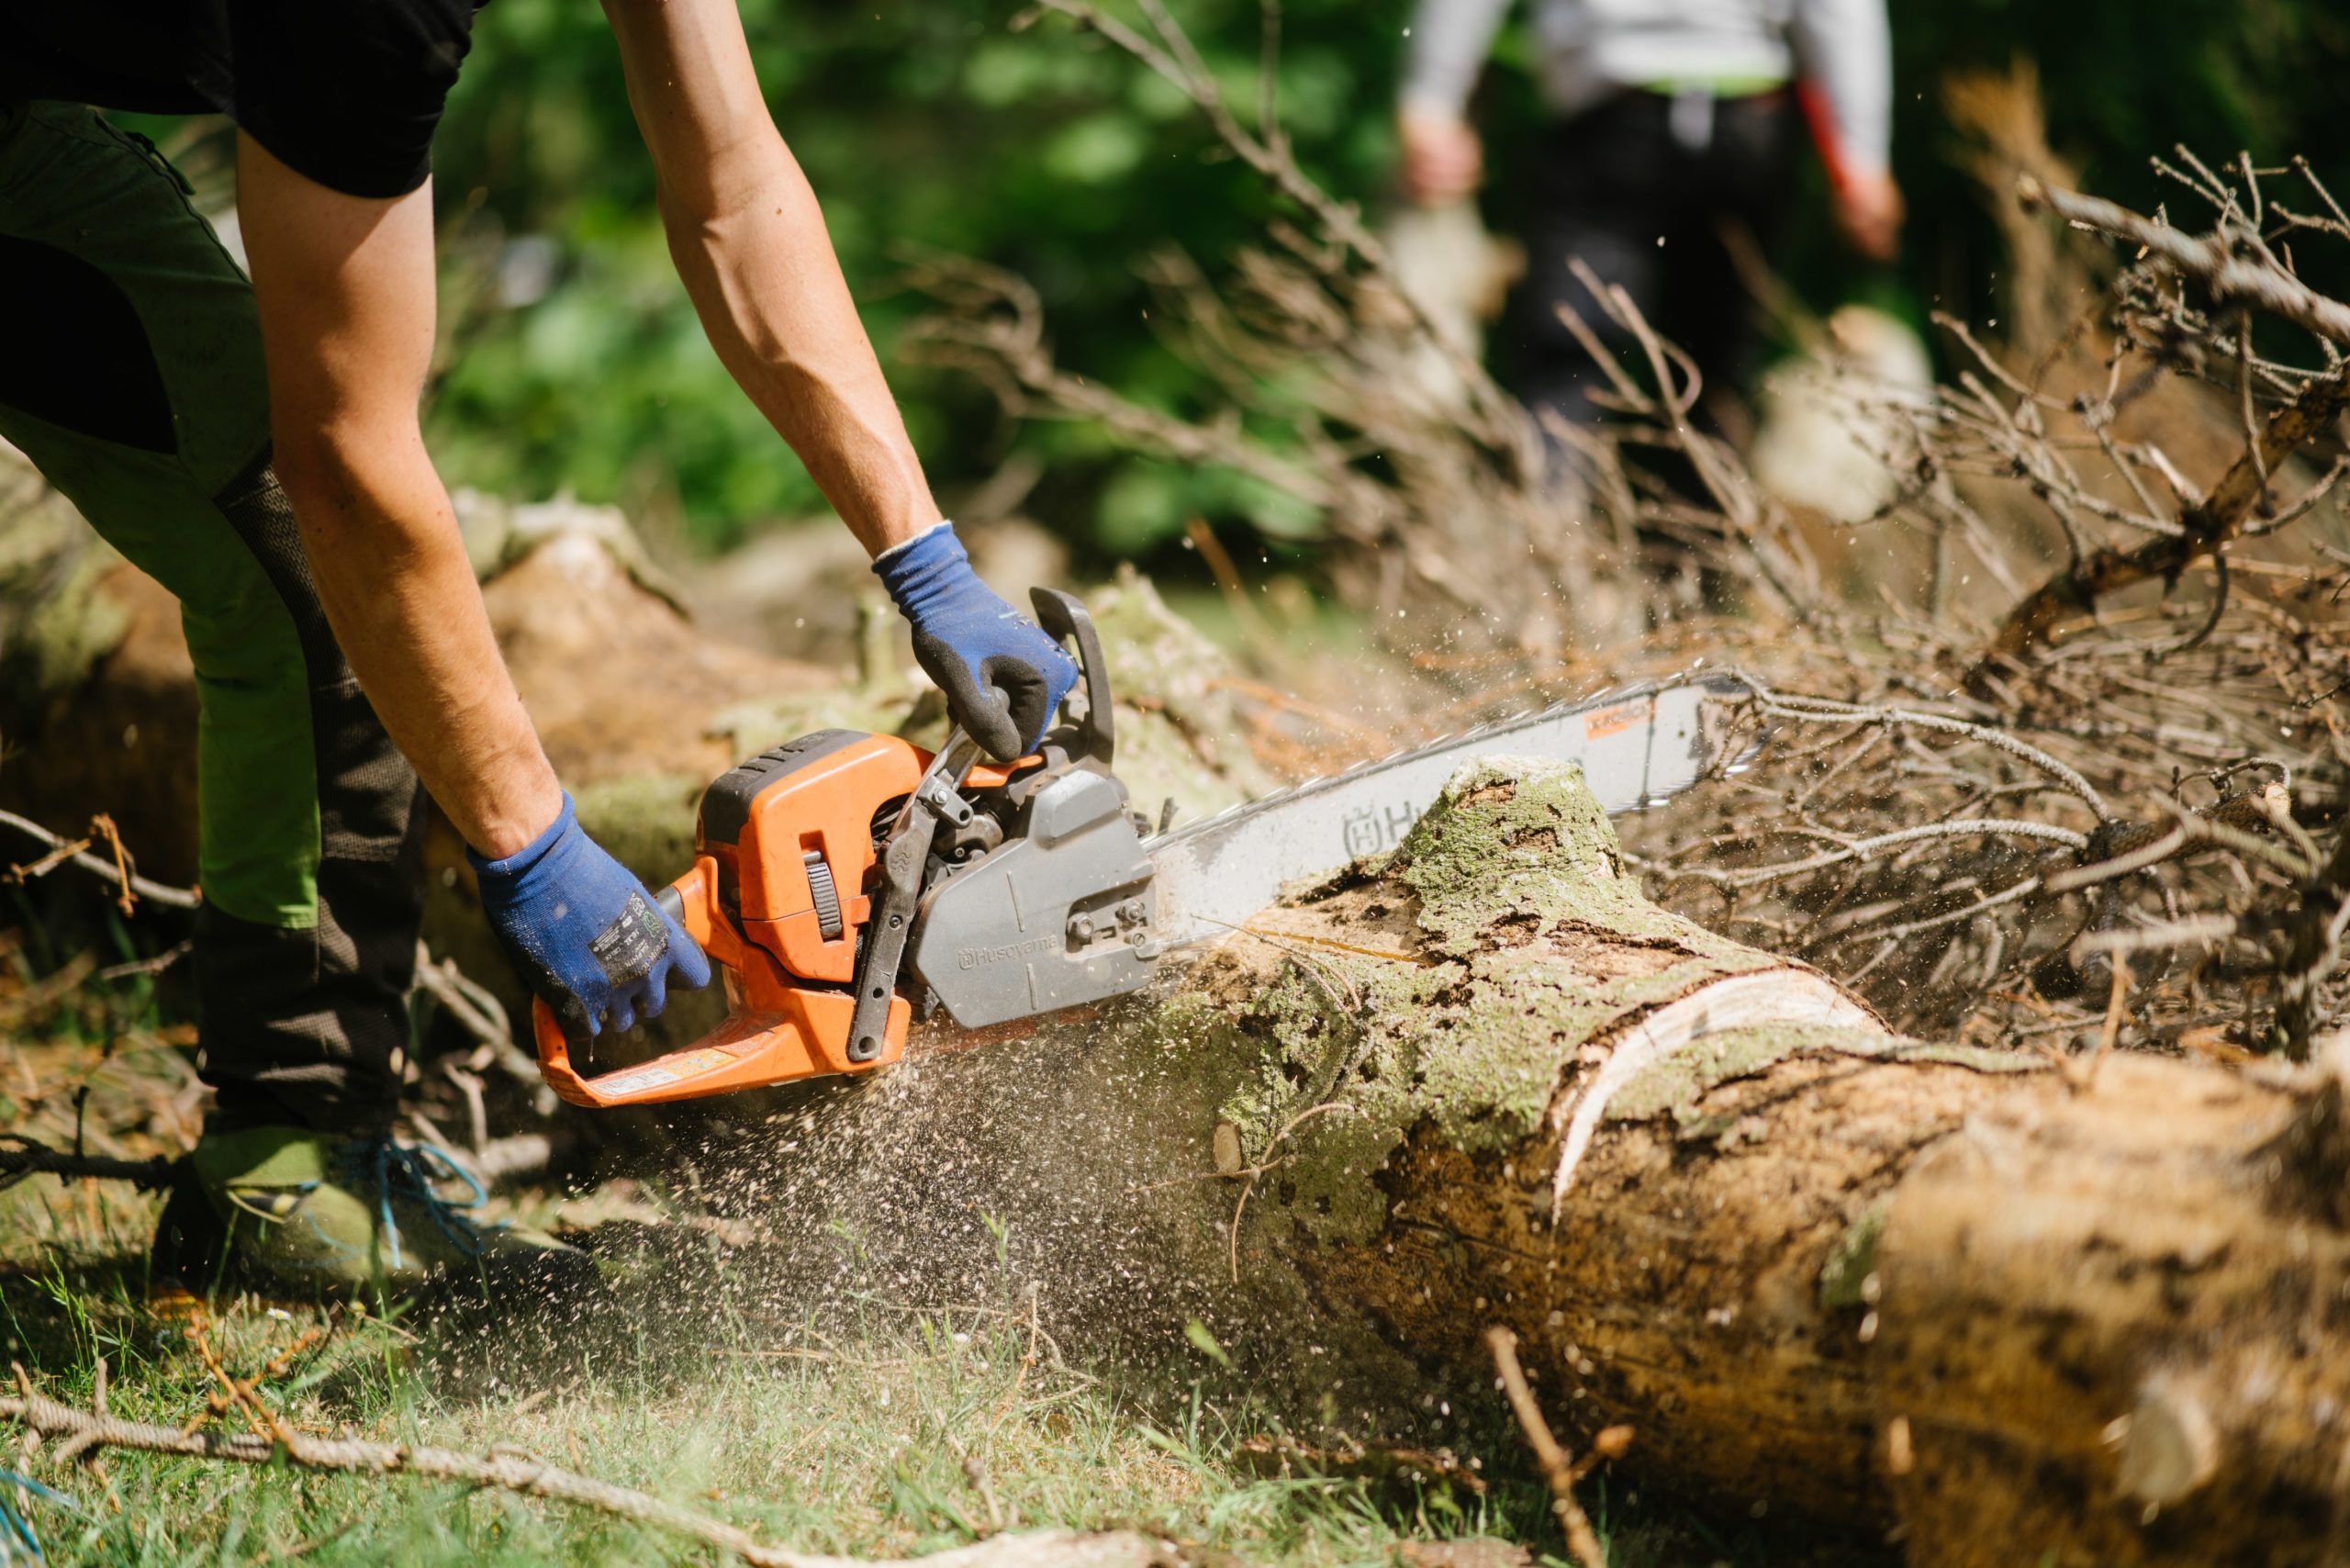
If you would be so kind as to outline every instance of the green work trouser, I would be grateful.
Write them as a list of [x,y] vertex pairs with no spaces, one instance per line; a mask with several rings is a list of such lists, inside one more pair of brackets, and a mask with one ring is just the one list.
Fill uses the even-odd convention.
[[217,1090],[216,1126],[288,1122],[363,1134],[387,1129],[397,1096],[421,899],[419,785],[361,692],[325,622],[289,507],[269,466],[269,418],[263,361],[251,286],[160,154],[79,105],[0,103],[0,430],[118,550],[179,598],[199,697],[200,907],[195,946],[204,1078]]

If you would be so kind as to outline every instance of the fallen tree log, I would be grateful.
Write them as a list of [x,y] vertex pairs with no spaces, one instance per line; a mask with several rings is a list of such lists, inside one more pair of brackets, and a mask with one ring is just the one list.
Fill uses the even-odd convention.
[[[1613,833],[1572,770],[1497,761],[1462,778],[1398,852],[1296,897],[1155,996],[1012,1039],[928,1038],[899,1072],[823,1100],[767,1143],[772,1163],[733,1195],[780,1232],[852,1238],[832,1260],[838,1280],[964,1301],[1013,1282],[1058,1329],[1148,1338],[1193,1318],[1250,1383],[1332,1428],[1442,1438],[1493,1387],[1483,1330],[1507,1326],[1552,1417],[1581,1434],[1628,1422],[1639,1473],[1745,1512],[1793,1515],[1901,1539],[1919,1564],[2320,1562],[2340,1543],[2350,1371],[2342,1089],[2121,1054],[2082,1081],[2037,1058],[1900,1039],[1821,976],[1658,911],[1622,868]],[[804,1281],[824,1249],[805,1245],[781,1267]]]
[[[1631,1424],[1639,1473],[1737,1507],[1897,1534],[1920,1564],[2322,1562],[2341,1546],[2350,1359],[2342,1354],[2350,1159],[2339,1084],[2322,1074],[2271,1081],[2126,1054],[2081,1084],[2034,1058],[1899,1039],[1816,971],[1725,940],[1649,904],[1572,775],[1501,767],[1462,781],[1399,853],[1309,890],[1148,996],[1004,1038],[926,1036],[905,1070],[833,1092],[736,1146],[765,1164],[722,1196],[788,1237],[789,1285],[883,1275],[907,1293],[953,1298],[1032,1285],[1047,1326],[1139,1338],[1196,1319],[1203,1340],[1314,1422],[1360,1435],[1456,1425],[1492,1389],[1483,1330],[1512,1327],[1534,1388],[1565,1430]],[[490,600],[554,754],[650,876],[683,844],[698,778],[738,752],[822,722],[903,722],[909,694],[785,680],[790,666],[697,649],[674,608],[624,570],[551,541],[493,581]],[[1208,699],[1196,649],[1139,594],[1104,619],[1128,689],[1176,692],[1120,717],[1139,795],[1211,806],[1244,752]],[[122,674],[168,665],[165,629],[134,664],[118,616],[113,648],[79,662],[50,716],[107,729],[185,700],[185,685]],[[67,790],[83,809],[185,787],[184,760]],[[8,762],[12,789],[66,776],[86,759],[41,734]],[[626,712],[539,694],[588,674],[638,693]],[[693,697],[665,700],[647,647],[689,654]],[[561,633],[610,610],[642,634],[584,644]],[[451,875],[435,917],[463,924],[463,877]]]

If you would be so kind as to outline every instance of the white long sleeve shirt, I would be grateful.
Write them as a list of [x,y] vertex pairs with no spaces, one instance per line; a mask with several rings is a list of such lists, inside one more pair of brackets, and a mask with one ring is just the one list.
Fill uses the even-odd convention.
[[[1745,89],[1807,77],[1818,84],[1833,117],[1841,155],[1855,168],[1881,171],[1889,163],[1891,102],[1890,38],[1884,0],[1532,0],[1544,95],[1556,112],[1572,116],[1620,89],[1719,86]],[[1462,113],[1512,0],[1419,0],[1411,32],[1404,96],[1406,105]]]

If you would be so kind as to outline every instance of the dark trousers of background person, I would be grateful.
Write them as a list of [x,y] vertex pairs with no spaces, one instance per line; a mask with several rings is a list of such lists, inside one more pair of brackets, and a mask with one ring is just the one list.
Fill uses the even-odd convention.
[[1629,91],[1553,128],[1529,175],[1526,274],[1511,310],[1507,335],[1514,388],[1537,416],[1587,427],[1606,416],[1585,393],[1609,387],[1608,378],[1559,317],[1559,306],[1570,306],[1643,385],[1651,380],[1635,340],[1602,311],[1569,264],[1579,257],[1603,283],[1622,287],[1656,330],[1691,355],[1706,383],[1698,417],[1707,428],[1721,431],[1720,398],[1740,394],[1755,370],[1760,342],[1753,296],[1723,241],[1726,229],[1743,229],[1768,255],[1791,197],[1798,124],[1791,93],[1774,91],[1738,98]]

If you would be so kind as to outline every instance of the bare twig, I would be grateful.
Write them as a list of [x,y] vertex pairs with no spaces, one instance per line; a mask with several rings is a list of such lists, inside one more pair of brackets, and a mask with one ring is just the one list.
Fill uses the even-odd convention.
[[2093,1087],[2100,1063],[2117,1043],[2127,1014],[2126,1004],[2131,971],[2129,963],[2124,957],[2115,956],[2109,962],[2110,975],[2109,1001],[2102,1027],[2091,1053],[2076,1072],[2068,1072],[2067,1080],[2076,1090],[2085,1090]]
[[2196,236],[2144,218],[2109,201],[2053,187],[2028,174],[2019,176],[2016,197],[2029,209],[2043,207],[2074,224],[2112,235],[2156,255],[2179,271],[2199,280],[2218,301],[2247,303],[2337,343],[2350,345],[2350,308],[2315,292],[2274,263],[2261,248],[2248,257],[2225,227],[2209,236]]
[[136,875],[121,858],[119,837],[115,837],[116,863],[86,852],[90,840],[80,841],[78,845],[15,812],[0,810],[0,824],[28,835],[61,852],[32,867],[12,868],[17,877],[32,877],[65,860],[140,897],[168,907],[193,910],[201,901],[196,890],[173,887]]
[[1536,1402],[1516,1354],[1517,1338],[1511,1328],[1497,1325],[1487,1327],[1485,1337],[1503,1391],[1553,1499],[1553,1511],[1561,1525],[1571,1556],[1584,1568],[1606,1568],[1606,1557],[1590,1520],[1573,1492],[1579,1472],[1569,1452],[1558,1442]]
[[69,1180],[88,1178],[128,1181],[146,1190],[162,1190],[177,1180],[184,1166],[181,1160],[158,1158],[141,1160],[70,1153],[43,1145],[17,1133],[0,1133],[0,1188],[34,1174],[54,1174]]
[[97,969],[93,978],[102,981],[112,981],[155,975],[171,968],[187,957],[193,948],[193,938],[185,938],[148,958],[129,960]]
[[2007,732],[1948,716],[1899,706],[1858,704],[1820,698],[1779,693],[1745,669],[1733,669],[1733,675],[1751,690],[1762,711],[1771,716],[1822,724],[1864,724],[1917,729],[1961,737],[1995,747],[2042,771],[2086,803],[2101,823],[2111,816],[2100,794],[2079,771],[2042,749]]

